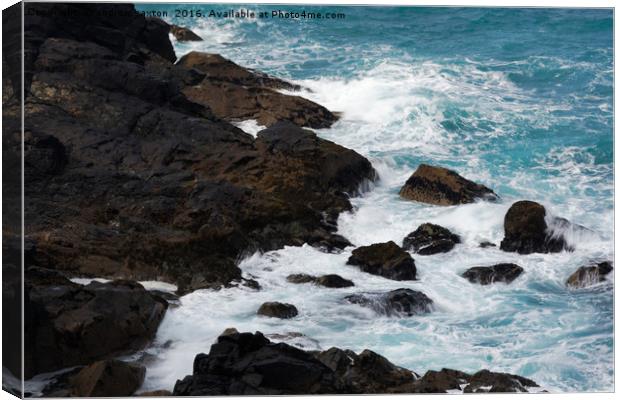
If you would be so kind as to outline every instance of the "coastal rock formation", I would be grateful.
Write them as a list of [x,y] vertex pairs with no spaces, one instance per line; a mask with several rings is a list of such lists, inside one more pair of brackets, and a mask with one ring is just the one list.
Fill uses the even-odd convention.
[[500,392],[515,392],[526,391],[530,387],[539,387],[534,381],[519,376],[482,370],[473,375],[453,370],[429,371],[420,379],[415,372],[395,365],[380,355],[369,350],[357,354],[352,351],[335,348],[320,352],[304,351],[283,343],[273,344],[260,333],[239,333],[235,331],[219,337],[216,343],[212,345],[209,354],[198,354],[194,361],[193,373],[175,383],[173,396],[261,395],[332,394],[428,393],[441,393],[453,389],[475,392],[487,391]]
[[80,370],[75,377],[70,380],[73,387],[71,395],[81,397],[114,397],[131,396],[143,383],[146,371],[145,367],[117,360],[105,360],[96,362]]
[[400,196],[405,199],[436,205],[454,205],[472,203],[478,199],[494,201],[499,197],[490,189],[483,185],[468,180],[451,170],[441,167],[432,166],[425,164],[421,164],[407,181],[400,191]]
[[354,286],[353,282],[335,274],[330,274],[317,277],[305,274],[294,274],[288,276],[287,279],[288,282],[299,284],[302,283],[313,283],[322,286],[330,288],[341,288]]
[[510,283],[518,277],[523,272],[523,268],[515,264],[508,263],[496,264],[498,265],[488,266],[472,267],[463,273],[462,276],[473,283],[478,283],[482,285],[486,285],[498,282]]
[[181,42],[192,41],[204,41],[201,37],[189,29],[187,28],[172,24],[170,27],[170,32],[177,40]]
[[53,371],[70,366],[87,364],[105,357],[134,352],[146,346],[154,336],[167,308],[167,302],[149,293],[138,283],[127,281],[115,281],[107,283],[93,282],[85,286],[73,283],[54,271],[31,267],[25,271],[25,335],[24,340],[25,352],[24,377],[28,378],[39,373]]
[[[236,262],[245,253],[307,243],[328,250],[337,250],[350,244],[336,233],[338,213],[352,209],[347,195],[356,192],[363,183],[376,177],[370,162],[356,152],[322,139],[292,123],[275,123],[256,139],[215,116],[213,110],[189,99],[182,91],[201,83],[239,86],[263,79],[258,72],[235,77],[239,69],[221,64],[221,74],[173,64],[176,58],[168,36],[170,26],[155,18],[145,18],[130,5],[31,3],[26,17],[25,146],[25,234],[34,244],[36,265],[85,277],[103,277],[112,279],[159,280],[176,284],[180,295],[201,288],[218,288],[243,279]],[[3,109],[4,145],[6,155],[21,153],[21,119],[19,102],[7,102]],[[291,111],[285,103],[303,101],[270,94],[269,108]],[[14,98],[22,83],[3,79],[5,101]],[[20,63],[8,62],[5,77],[19,76]],[[332,113],[322,110],[327,117],[309,125],[324,126]],[[314,119],[299,110],[301,119]]]
[[459,236],[451,232],[447,229],[441,226],[429,223],[424,223],[415,230],[406,236],[403,241],[403,249],[410,250],[421,255],[431,255],[433,254],[447,252],[453,249],[455,245],[461,242]]
[[416,269],[414,261],[410,255],[395,243],[392,241],[383,243],[379,243],[368,246],[359,247],[354,249],[346,264],[357,266],[364,272],[385,277],[394,280],[416,280]]
[[520,254],[541,253],[548,253],[559,252],[565,249],[569,249],[563,237],[554,235],[548,231],[548,227],[545,220],[546,212],[545,208],[541,204],[530,201],[518,201],[511,206],[506,214],[504,221],[504,226],[505,236],[500,245],[501,250],[509,252],[516,252]]
[[344,297],[348,302],[370,308],[379,314],[390,316],[410,316],[432,312],[433,301],[422,292],[401,288],[386,293],[374,292],[354,294]]
[[296,90],[300,88],[282,80],[275,78],[243,68],[217,54],[191,52],[179,60],[179,65],[188,68],[193,68],[205,74],[205,79],[196,85],[186,87],[182,92],[191,100],[210,108],[217,117],[230,121],[253,119],[258,121],[260,125],[270,126],[279,121],[289,121],[301,127],[320,128],[328,128],[339,118],[324,107],[304,98],[280,93],[276,89]]
[[293,305],[285,303],[273,302],[266,302],[261,305],[258,310],[257,314],[269,317],[273,317],[277,318],[286,319],[292,318],[298,315],[298,309]]
[[579,288],[590,286],[605,280],[607,275],[614,269],[610,262],[606,261],[597,264],[579,267],[567,280],[566,285],[570,287]]

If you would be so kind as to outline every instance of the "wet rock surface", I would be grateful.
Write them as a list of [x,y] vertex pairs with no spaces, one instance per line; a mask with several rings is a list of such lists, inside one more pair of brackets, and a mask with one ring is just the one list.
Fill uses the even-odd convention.
[[294,305],[286,303],[272,302],[266,302],[261,305],[258,310],[256,314],[260,315],[277,318],[286,319],[292,318],[298,315],[298,310]]
[[380,292],[373,292],[354,294],[345,297],[345,300],[351,303],[356,304],[373,309],[378,314],[390,316],[409,316],[427,313],[432,311],[433,301],[421,292],[408,289],[398,289],[384,293]]
[[464,389],[464,393],[473,393],[496,392],[504,393],[513,392],[528,392],[527,387],[540,387],[535,381],[516,375],[492,372],[488,370],[481,370],[471,376],[468,380],[468,384]]
[[429,223],[424,223],[415,230],[406,236],[403,241],[403,249],[410,250],[418,254],[425,255],[430,255],[440,253],[447,252],[453,249],[455,245],[461,242],[460,237],[441,226]]
[[311,275],[305,274],[292,274],[287,277],[287,281],[291,283],[299,284],[306,283],[313,283],[317,285],[326,287],[331,288],[342,288],[354,286],[353,282],[338,275],[334,274],[330,274],[317,277]]
[[446,393],[450,390],[462,390],[462,387],[467,384],[468,381],[472,376],[458,370],[448,369],[445,368],[438,371],[429,370],[419,379],[413,384],[413,392],[418,393]]
[[138,283],[127,281],[114,281],[107,283],[94,282],[85,286],[75,284],[53,271],[32,267],[25,272],[25,376],[29,378],[39,373],[48,372],[76,365],[84,365],[110,356],[131,353],[143,348],[152,340],[168,306],[166,301],[148,292]]
[[584,288],[605,281],[606,277],[613,269],[612,263],[607,261],[599,263],[593,265],[583,266],[579,268],[573,273],[569,277],[566,282],[567,286],[575,288]]
[[170,32],[177,40],[181,42],[192,41],[204,41],[201,37],[192,31],[190,29],[172,24],[174,25],[170,25]]
[[538,203],[530,201],[518,201],[511,206],[505,216],[504,221],[504,227],[505,235],[500,245],[500,250],[511,252],[516,252],[520,254],[541,253],[552,253],[570,249],[562,236],[555,235],[548,231],[547,223],[545,219],[546,213],[545,207]]
[[416,280],[416,267],[413,258],[405,251],[394,242],[390,241],[356,248],[348,259],[347,264],[357,266],[364,272],[385,277],[394,280]]
[[483,185],[471,181],[464,178],[455,172],[446,168],[421,164],[407,181],[400,191],[400,196],[405,199],[431,204],[445,206],[472,203],[478,199],[494,201],[498,199],[497,195],[490,189]]
[[485,285],[491,284],[499,282],[510,283],[523,273],[523,268],[515,264],[507,263],[503,263],[490,266],[473,267],[464,272],[461,276],[471,281],[469,282]]
[[81,397],[110,397],[131,396],[143,383],[146,371],[145,367],[117,360],[107,360],[96,362],[80,370],[70,381],[72,388],[71,395]]

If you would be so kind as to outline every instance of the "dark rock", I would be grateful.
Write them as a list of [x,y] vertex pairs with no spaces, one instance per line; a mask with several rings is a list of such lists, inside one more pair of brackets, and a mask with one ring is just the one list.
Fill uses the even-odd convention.
[[486,370],[481,370],[469,378],[469,385],[464,390],[465,393],[499,392],[501,393],[512,392],[528,392],[527,387],[540,387],[534,381],[520,376],[504,373],[497,373]]
[[24,369],[25,377],[29,378],[39,373],[48,372],[75,365],[83,365],[105,357],[134,352],[146,346],[154,336],[167,307],[166,301],[150,294],[138,283],[126,281],[115,281],[107,283],[94,282],[85,286],[74,284],[54,271],[37,268],[29,268],[25,273],[25,360]]
[[484,242],[480,242],[479,247],[483,248],[496,247],[497,247],[496,244],[493,243],[488,241],[482,241]]
[[258,281],[257,281],[253,279],[243,279],[243,285],[249,288],[256,290],[260,290],[261,288],[261,286]]
[[461,387],[467,383],[471,376],[463,372],[456,370],[443,368],[439,371],[430,370],[413,384],[413,393],[447,393],[448,390],[461,390]]
[[418,227],[415,231],[407,235],[403,241],[403,248],[422,255],[431,255],[433,254],[447,252],[453,249],[455,245],[461,242],[459,236],[451,232],[447,229],[438,225],[428,223],[424,223]]
[[437,205],[452,205],[472,203],[479,199],[493,201],[498,199],[497,195],[490,189],[482,185],[468,180],[462,177],[455,172],[445,168],[421,164],[400,190],[400,196],[405,199],[412,200]]
[[548,231],[545,219],[546,211],[544,207],[538,203],[530,201],[518,201],[511,206],[506,214],[504,221],[504,226],[505,236],[500,245],[501,250],[511,252],[518,252],[519,254],[542,253],[548,253],[559,252],[563,250],[570,250],[563,237],[554,235]]
[[378,275],[394,280],[416,280],[416,269],[414,261],[409,254],[392,241],[388,242],[359,247],[353,251],[346,264],[359,266],[360,270],[371,274]]
[[278,341],[282,342],[286,342],[291,345],[295,347],[303,349],[305,348],[316,349],[320,349],[320,345],[318,340],[311,338],[300,332],[286,332],[282,334],[277,334],[279,333],[265,335],[267,338]]
[[261,305],[256,313],[259,315],[284,319],[292,318],[298,315],[298,311],[294,305],[289,304],[285,303],[273,302],[266,302]]
[[170,31],[177,40],[181,42],[190,41],[203,41],[203,39],[188,28],[182,27],[175,25],[170,25]]
[[168,390],[162,389],[159,390],[149,391],[138,393],[137,396],[146,397],[161,397],[159,396],[166,397],[170,397],[172,396],[172,392]]
[[579,268],[567,279],[566,284],[568,287],[581,288],[593,285],[597,283],[605,281],[606,277],[613,269],[612,264],[607,261],[596,264],[587,266],[583,266]]
[[279,121],[289,121],[299,126],[305,126],[313,128],[328,128],[339,118],[325,108],[305,98],[283,94],[273,89],[298,89],[298,87],[279,79],[275,78],[243,68],[216,54],[191,52],[179,60],[179,65],[189,68],[194,68],[205,73],[207,77],[200,84],[186,88],[182,91],[190,100],[208,107],[212,110],[217,117],[231,121],[253,119],[257,120],[259,124],[269,126],[273,125]]
[[470,281],[470,282],[485,285],[491,284],[497,282],[501,282],[510,283],[518,277],[523,272],[523,268],[515,264],[506,263],[496,264],[498,265],[488,266],[472,267],[463,273],[462,276]]
[[217,343],[213,344],[208,355],[198,354],[194,362],[193,374],[185,377],[174,385],[173,396],[248,395],[316,394],[337,393],[335,374],[326,366],[309,353],[283,343],[273,344],[259,332],[254,333],[240,333],[219,337]]
[[433,301],[421,292],[408,289],[397,289],[386,293],[374,292],[355,294],[344,297],[348,302],[370,308],[380,314],[390,316],[410,316],[432,312]]
[[330,288],[340,288],[351,287],[355,285],[352,281],[345,279],[338,275],[334,274],[327,274],[329,275],[324,275],[317,278],[316,283],[321,286],[324,286]]
[[306,274],[291,274],[286,278],[288,282],[296,284],[311,283],[315,283],[317,278],[313,276]]
[[103,361],[98,361],[82,369],[71,381],[73,388],[72,395],[80,397],[116,397],[131,396],[143,383],[146,371],[145,367],[132,364],[117,360],[107,360]]

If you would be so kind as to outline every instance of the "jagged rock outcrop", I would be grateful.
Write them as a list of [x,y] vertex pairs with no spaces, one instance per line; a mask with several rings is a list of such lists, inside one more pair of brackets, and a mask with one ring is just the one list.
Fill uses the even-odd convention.
[[416,280],[416,269],[414,260],[409,254],[392,241],[383,243],[379,243],[368,246],[359,247],[354,249],[346,264],[357,266],[364,272],[385,277],[394,280]]
[[204,41],[201,37],[189,29],[185,27],[178,26],[173,24],[174,25],[170,25],[170,32],[177,40],[181,42],[192,41]]
[[498,282],[510,283],[523,273],[523,268],[515,264],[509,263],[503,263],[494,265],[474,267],[470,268],[461,275],[473,283],[478,283],[482,285],[486,285]]
[[552,253],[571,249],[561,235],[555,235],[549,231],[545,218],[546,214],[546,210],[541,204],[530,201],[518,201],[511,206],[507,212],[504,219],[504,227],[505,235],[500,245],[501,250],[511,252],[516,252],[521,254],[540,253]]
[[605,281],[606,277],[613,269],[612,263],[607,261],[599,263],[580,267],[573,273],[569,277],[566,282],[567,287],[580,288],[586,287]]
[[79,397],[120,397],[133,395],[136,391],[143,383],[146,371],[145,367],[117,360],[105,360],[96,362],[83,368],[70,380],[72,388],[71,395]]
[[454,205],[471,203],[479,199],[492,201],[497,200],[498,196],[490,189],[483,185],[471,181],[464,178],[455,172],[446,168],[421,164],[407,181],[400,191],[400,196],[405,199],[436,205]]
[[408,289],[402,288],[387,292],[373,292],[353,294],[345,297],[345,300],[351,303],[356,304],[373,309],[378,314],[390,316],[409,316],[428,313],[432,311],[433,305],[433,301],[421,292]]
[[447,252],[453,249],[455,245],[461,242],[460,237],[441,226],[429,223],[424,223],[415,230],[406,236],[403,241],[403,248],[414,252],[421,255],[430,255],[440,253]]
[[83,365],[116,355],[131,353],[141,349],[152,340],[167,308],[166,301],[149,293],[138,283],[127,281],[114,281],[107,283],[93,282],[85,286],[76,284],[68,280],[55,271],[33,267],[25,270],[25,299],[24,374],[27,379],[39,373],[48,372],[76,365]]

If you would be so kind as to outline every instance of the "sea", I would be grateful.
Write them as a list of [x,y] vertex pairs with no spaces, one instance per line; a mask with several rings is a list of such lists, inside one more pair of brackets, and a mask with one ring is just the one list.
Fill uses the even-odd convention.
[[[353,211],[340,215],[337,231],[355,245],[338,254],[326,253],[307,245],[254,254],[239,262],[244,275],[259,280],[261,292],[242,287],[217,290],[200,290],[181,297],[179,307],[169,308],[152,346],[134,357],[146,363],[148,373],[142,390],[171,389],[176,380],[192,373],[192,362],[197,353],[205,353],[225,328],[285,335],[273,339],[311,350],[339,347],[359,352],[368,348],[421,375],[429,369],[453,368],[472,373],[481,369],[518,374],[533,379],[549,392],[593,392],[614,390],[613,271],[604,282],[582,289],[567,289],[566,278],[580,266],[614,258],[613,155],[613,14],[612,9],[400,7],[367,6],[343,7],[274,5],[138,4],[138,11],[164,13],[166,21],[190,28],[205,41],[180,43],[171,37],[178,58],[191,51],[218,53],[243,66],[256,69],[303,86],[299,94],[342,114],[331,128],[314,130],[319,136],[353,149],[370,159],[380,179],[362,194],[352,194]],[[420,280],[402,283],[367,274],[345,263],[355,247],[392,240],[397,243],[425,221],[442,225],[463,238],[452,252],[428,256],[413,254]],[[503,218],[512,203],[526,199],[544,204],[550,216],[560,216],[589,229],[564,232],[574,252],[523,255],[478,246],[484,240],[498,245],[503,237]],[[442,207],[401,200],[398,190],[421,162],[450,168],[467,178],[490,187],[501,197],[501,201]],[[420,290],[434,301],[433,313],[409,317],[386,317],[342,300],[345,295],[366,291],[386,291],[399,288]],[[504,262],[517,263],[525,272],[512,283],[483,286],[470,283],[460,276],[467,268]],[[293,273],[336,274],[355,282],[355,287],[338,289],[287,283],[286,276]],[[259,305],[267,301],[292,303],[300,314],[289,321],[256,316]],[[265,127],[250,119],[236,124],[252,136]],[[255,13],[255,18],[222,17],[229,10]]]

